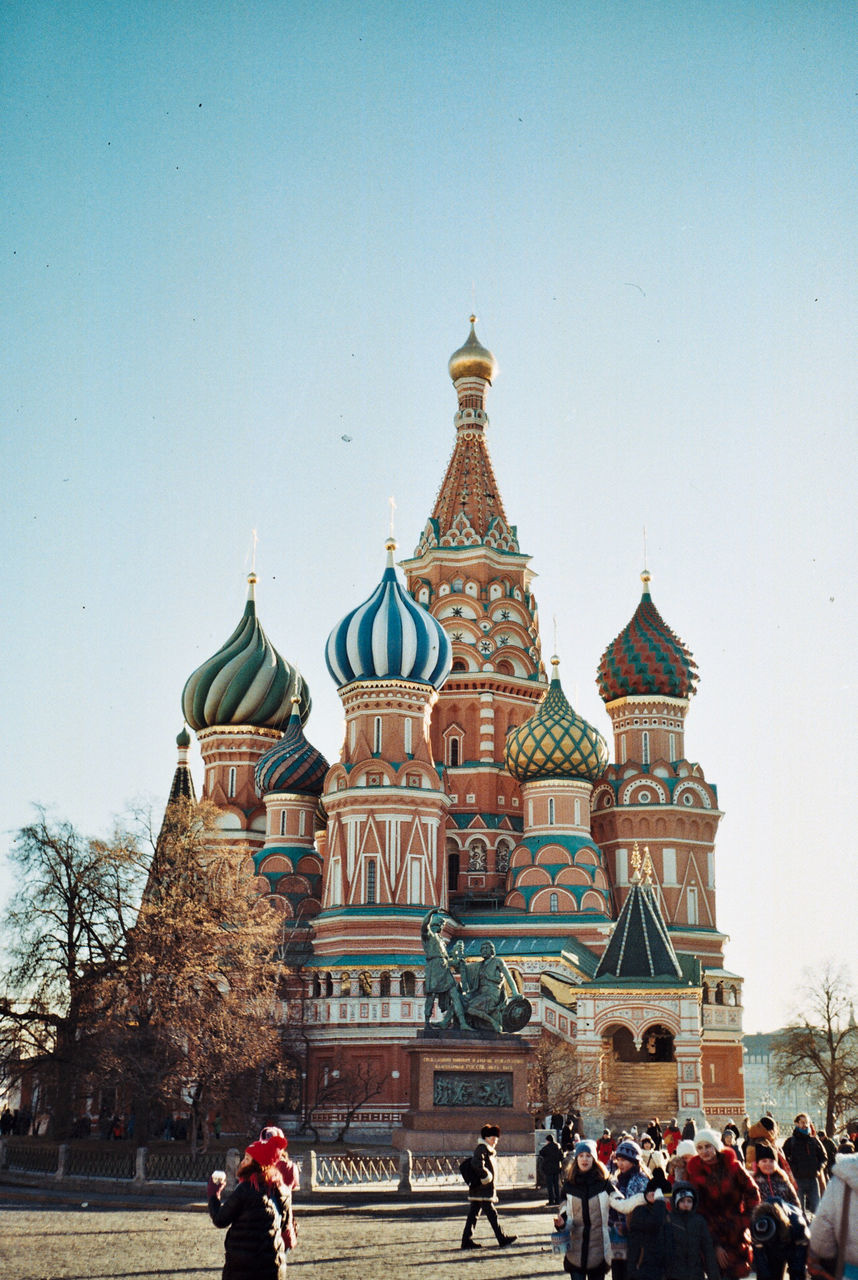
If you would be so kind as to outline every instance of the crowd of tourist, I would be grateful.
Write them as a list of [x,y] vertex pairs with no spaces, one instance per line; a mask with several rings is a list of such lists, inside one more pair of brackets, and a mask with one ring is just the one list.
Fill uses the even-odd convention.
[[[741,1128],[731,1121],[721,1130],[698,1128],[689,1119],[681,1129],[674,1118],[664,1128],[655,1117],[647,1125],[613,1133],[606,1128],[597,1140],[583,1139],[575,1129],[551,1134],[539,1152],[539,1166],[550,1204],[557,1208],[555,1246],[563,1255],[564,1270],[579,1280],[601,1280],[609,1270],[613,1280],[739,1280],[754,1271],[759,1280],[804,1280],[807,1275],[823,1280],[858,1280],[858,1132],[844,1134],[839,1143],[815,1131],[807,1115],[800,1112],[789,1135],[782,1142],[775,1119],[766,1115],[753,1125],[746,1116]],[[555,1148],[561,1160],[557,1177],[549,1175]]]

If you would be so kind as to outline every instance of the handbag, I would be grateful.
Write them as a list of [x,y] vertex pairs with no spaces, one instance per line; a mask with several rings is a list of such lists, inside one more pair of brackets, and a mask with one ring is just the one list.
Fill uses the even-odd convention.
[[552,1232],[550,1237],[551,1245],[551,1250],[553,1254],[565,1254],[569,1248],[571,1237],[571,1228],[567,1226],[561,1230]]

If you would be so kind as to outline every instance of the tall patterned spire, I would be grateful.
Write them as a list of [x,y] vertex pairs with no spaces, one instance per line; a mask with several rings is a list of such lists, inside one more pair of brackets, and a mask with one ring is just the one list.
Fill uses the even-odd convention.
[[493,354],[479,343],[475,330],[476,317],[472,315],[469,338],[450,358],[448,368],[458,396],[458,408],[454,419],[457,431],[454,449],[429,520],[415,552],[416,557],[431,547],[469,547],[484,544],[505,551],[519,552],[516,530],[508,524],[487,447],[485,429],[489,423],[485,408],[487,391],[497,373],[497,363]]

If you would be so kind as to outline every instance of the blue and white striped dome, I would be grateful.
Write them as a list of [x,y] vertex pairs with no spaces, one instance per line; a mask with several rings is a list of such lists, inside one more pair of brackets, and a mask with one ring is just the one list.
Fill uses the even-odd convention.
[[356,680],[400,679],[429,684],[437,689],[442,685],[452,667],[451,643],[441,625],[409,596],[397,579],[393,556],[396,544],[390,540],[387,544],[388,560],[381,582],[368,600],[343,618],[330,634],[325,655],[329,671],[340,688]]

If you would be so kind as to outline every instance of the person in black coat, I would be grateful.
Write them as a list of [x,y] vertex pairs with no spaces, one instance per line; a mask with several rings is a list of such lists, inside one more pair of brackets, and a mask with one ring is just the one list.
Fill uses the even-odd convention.
[[552,1133],[549,1133],[545,1143],[539,1151],[539,1160],[542,1173],[545,1181],[547,1194],[547,1204],[552,1206],[558,1204],[560,1200],[560,1180],[559,1175],[562,1162],[562,1152]]
[[667,1245],[664,1275],[666,1280],[713,1280],[722,1280],[711,1234],[703,1216],[696,1211],[697,1197],[694,1188],[687,1183],[677,1182],[674,1186],[672,1196],[672,1210],[668,1217],[666,1232]]
[[667,1182],[662,1173],[662,1178],[652,1177],[644,1192],[644,1203],[634,1209],[630,1216],[628,1234],[627,1275],[630,1280],[663,1280],[667,1254],[667,1210],[662,1191]]
[[494,1205],[497,1200],[497,1169],[495,1161],[495,1154],[501,1131],[497,1125],[484,1125],[481,1131],[480,1140],[472,1155],[468,1191],[469,1207],[460,1248],[471,1249],[482,1247],[473,1238],[474,1227],[481,1212],[485,1215],[496,1237],[499,1247],[509,1246],[518,1238],[514,1235],[507,1235],[501,1229]]
[[276,1164],[287,1144],[282,1138],[272,1137],[265,1141],[259,1140],[248,1147],[238,1170],[238,1183],[231,1195],[222,1203],[223,1182],[211,1177],[208,1186],[210,1216],[217,1227],[228,1228],[225,1243],[225,1262],[221,1280],[286,1280],[286,1255],[281,1228],[287,1196]]

